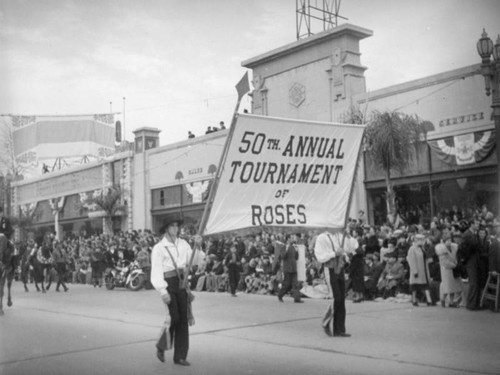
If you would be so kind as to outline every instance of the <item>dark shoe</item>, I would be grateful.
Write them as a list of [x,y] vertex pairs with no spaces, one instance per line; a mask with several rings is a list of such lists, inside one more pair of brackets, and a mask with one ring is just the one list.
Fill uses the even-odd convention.
[[[445,300],[441,300],[440,303],[441,301],[441,305],[444,309],[446,307]],[[451,302],[449,306],[451,307]]]
[[414,304],[412,305],[418,307],[418,303],[416,302],[411,303]]
[[332,336],[337,337],[351,337],[351,335],[347,333],[337,333],[339,334],[335,334]]
[[190,366],[190,364],[187,360],[183,359],[178,359],[180,360],[174,360],[174,363],[179,365],[186,366]]
[[59,289],[56,289],[56,292],[59,292]]
[[332,337],[333,335],[331,331],[329,326],[328,325],[326,326],[322,326],[323,330],[327,336]]
[[278,298],[279,302],[284,302],[282,296],[279,296],[278,294]]
[[66,287],[64,290],[66,292],[70,289]]
[[157,347],[159,346],[156,346],[157,350],[156,355],[158,359],[162,362],[165,362],[164,351],[159,348]]
[[304,301],[302,300],[296,300],[293,302],[298,303],[304,303]]

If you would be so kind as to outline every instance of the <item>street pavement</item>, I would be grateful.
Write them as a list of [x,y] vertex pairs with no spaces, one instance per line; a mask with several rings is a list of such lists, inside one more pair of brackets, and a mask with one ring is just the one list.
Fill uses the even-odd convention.
[[5,315],[0,317],[0,375],[62,374],[260,374],[500,374],[500,314],[488,310],[473,312],[467,310],[424,306],[414,307],[409,303],[379,302],[347,303],[347,331],[353,335],[349,338],[327,337],[320,327],[320,321],[329,301],[308,299],[302,304],[295,304],[290,297],[280,304],[276,297],[244,294],[234,298],[225,293],[196,292],[193,308],[197,324],[191,328],[189,357],[190,368],[172,364],[172,352],[166,352],[166,363],[156,360],[154,345],[163,319],[163,307],[158,293],[153,290],[134,292],[118,288],[112,291],[87,285],[69,285],[70,291],[57,293],[52,289],[45,294],[37,293],[31,284],[29,294],[23,291],[21,282],[13,285],[13,307],[4,307]]

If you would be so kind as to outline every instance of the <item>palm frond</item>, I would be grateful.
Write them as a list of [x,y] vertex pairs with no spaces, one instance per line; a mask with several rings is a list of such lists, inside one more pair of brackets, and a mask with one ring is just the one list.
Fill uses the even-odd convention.
[[94,204],[98,210],[104,211],[108,216],[113,216],[119,211],[124,209],[125,205],[121,204],[122,195],[123,195],[122,191],[119,187],[115,186],[113,187],[99,190],[95,193],[92,196],[89,200],[89,203]]

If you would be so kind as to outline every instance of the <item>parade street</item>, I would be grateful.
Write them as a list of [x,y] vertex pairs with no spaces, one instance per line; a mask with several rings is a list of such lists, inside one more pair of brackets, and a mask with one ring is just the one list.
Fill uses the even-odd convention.
[[197,292],[194,307],[196,325],[191,328],[189,356],[190,368],[172,364],[172,352],[166,352],[166,363],[157,361],[154,344],[163,320],[163,307],[158,293],[153,290],[133,292],[122,289],[108,290],[87,285],[71,285],[67,293],[51,290],[44,294],[36,292],[32,283],[30,293],[23,292],[21,282],[13,285],[13,307],[5,307],[5,315],[0,318],[0,375],[59,374],[334,374],[498,374],[500,370],[500,315],[487,310],[475,312],[460,309],[420,306],[415,308],[409,303],[379,302],[347,303],[347,331],[353,335],[349,338],[328,337],[320,327],[321,317],[329,301],[306,299],[304,304],[295,304],[289,296],[280,304],[276,297],[242,294],[235,298],[226,293]]

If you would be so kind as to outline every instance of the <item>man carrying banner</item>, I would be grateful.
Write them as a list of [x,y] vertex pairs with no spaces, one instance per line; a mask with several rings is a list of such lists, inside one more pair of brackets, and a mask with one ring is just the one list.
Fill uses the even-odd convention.
[[350,337],[351,335],[346,332],[345,323],[346,316],[345,299],[346,290],[345,289],[345,277],[344,268],[348,253],[354,253],[358,246],[357,240],[340,232],[333,233],[326,231],[318,235],[314,250],[316,258],[329,270],[329,280],[333,294],[333,304],[329,305],[322,322],[323,329],[328,336],[332,336],[330,327],[330,323],[333,319],[333,337]]
[[[174,346],[173,363],[189,367],[190,363],[186,360],[189,347],[189,325],[195,324],[190,311],[190,295],[189,286],[184,279],[188,274],[188,269],[192,263],[192,250],[189,244],[183,239],[178,237],[179,230],[182,220],[179,216],[171,215],[165,220],[160,232],[165,236],[153,247],[152,254],[151,283],[160,294],[166,311],[166,318],[161,330],[159,339],[156,344],[157,356],[161,362],[165,362],[164,351]],[[202,240],[200,236],[195,236],[195,249],[200,246]]]

